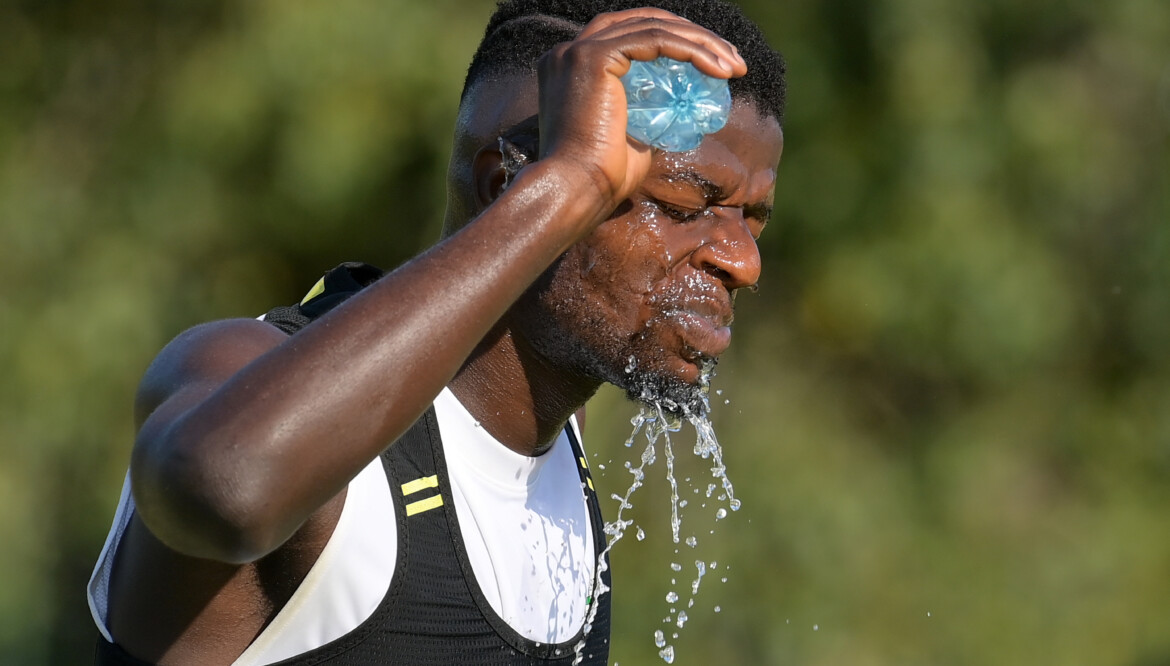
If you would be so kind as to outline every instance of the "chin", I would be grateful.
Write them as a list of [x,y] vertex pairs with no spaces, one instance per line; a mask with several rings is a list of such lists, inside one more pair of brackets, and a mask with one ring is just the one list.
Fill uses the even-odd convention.
[[680,416],[706,414],[709,410],[708,394],[709,390],[709,381],[717,359],[704,359],[694,381],[687,381],[682,376],[642,370],[636,368],[626,374],[620,382],[614,382],[619,388],[623,389],[629,399]]

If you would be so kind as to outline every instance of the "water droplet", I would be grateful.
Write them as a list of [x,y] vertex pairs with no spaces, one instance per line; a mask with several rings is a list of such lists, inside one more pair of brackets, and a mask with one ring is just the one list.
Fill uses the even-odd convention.
[[644,531],[639,525],[636,532],[636,540],[640,541],[644,540],[646,536]]
[[667,646],[659,651],[659,655],[663,660],[667,664],[673,663],[674,659],[674,651],[673,646]]
[[671,591],[666,594],[665,599],[668,603],[675,603],[678,599],[678,595],[673,591]]
[[814,623],[813,630],[815,631],[819,631],[819,625],[815,624]]
[[688,618],[686,611],[679,611],[676,623],[679,628],[682,628],[686,622]]
[[697,546],[697,539],[693,536],[691,536],[686,539],[685,544],[693,548]]
[[717,605],[713,609],[715,613],[720,613],[721,611],[721,607]]
[[720,520],[726,517],[727,513],[724,508],[719,508],[715,515],[716,520]]
[[655,646],[661,648],[665,646],[665,638],[663,630],[656,630],[654,633],[654,638]]
[[705,562],[700,561],[696,561],[695,564],[697,572],[697,577],[692,583],[692,595],[697,594],[702,579],[706,572]]
[[680,571],[682,567],[681,564],[672,562],[670,565],[671,569],[677,572]]

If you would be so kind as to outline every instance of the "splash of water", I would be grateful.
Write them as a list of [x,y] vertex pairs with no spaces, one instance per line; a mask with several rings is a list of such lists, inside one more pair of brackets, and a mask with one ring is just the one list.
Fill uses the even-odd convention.
[[[618,504],[617,516],[603,527],[608,542],[598,558],[598,564],[590,596],[593,600],[586,619],[585,631],[587,635],[596,616],[599,597],[611,590],[602,580],[603,573],[608,570],[607,556],[634,520],[623,519],[624,512],[632,508],[631,495],[644,484],[646,467],[657,460],[656,446],[661,438],[666,462],[666,476],[671,488],[671,526],[673,543],[680,542],[681,519],[678,512],[680,505],[677,480],[674,475],[674,456],[671,434],[681,431],[683,420],[690,422],[696,433],[695,454],[703,459],[712,461],[711,474],[723,491],[717,498],[725,502],[732,511],[739,511],[742,502],[734,497],[734,490],[722,458],[722,450],[708,416],[710,409],[708,397],[710,380],[713,375],[714,363],[703,365],[700,375],[701,401],[695,408],[657,400],[647,400],[631,420],[632,430],[624,445],[631,449],[640,433],[648,441],[636,468],[628,460],[624,466],[634,479],[624,495],[615,494],[611,496]],[[666,663],[673,663],[675,654],[673,645],[668,645],[661,630],[655,632],[654,641],[660,656]],[[703,561],[696,561],[697,576],[691,584],[691,598],[686,607],[691,608],[707,569]],[[688,618],[685,610],[677,611],[671,607],[671,614],[663,620],[682,629]],[[584,638],[576,645],[574,664],[581,664],[585,642]],[[679,596],[673,590],[665,597],[668,603],[675,603]],[[721,506],[716,513],[716,521],[724,518],[728,512]],[[706,497],[710,498],[717,485],[711,482],[706,489]],[[685,543],[692,548],[697,547],[697,539],[690,535]],[[642,541],[645,533],[638,527],[637,538]],[[678,571],[682,568],[676,563],[671,563],[671,570]]]

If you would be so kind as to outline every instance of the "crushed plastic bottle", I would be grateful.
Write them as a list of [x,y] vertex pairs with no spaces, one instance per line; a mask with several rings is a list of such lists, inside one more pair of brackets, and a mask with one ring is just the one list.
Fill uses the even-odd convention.
[[669,152],[685,152],[698,147],[704,135],[716,132],[725,126],[730,112],[731,98],[727,80],[708,76],[700,72],[690,63],[662,57],[652,61],[632,61],[630,70],[621,78],[626,91],[628,112],[627,133],[637,141]]

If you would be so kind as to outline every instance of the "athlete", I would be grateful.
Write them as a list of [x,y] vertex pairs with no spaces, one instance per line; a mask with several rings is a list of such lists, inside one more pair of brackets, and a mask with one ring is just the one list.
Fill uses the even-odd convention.
[[[347,264],[331,272],[296,306],[275,309],[262,318],[218,321],[195,327],[167,344],[145,373],[136,401],[137,435],[119,510],[89,587],[100,664],[555,664],[608,662],[609,597],[596,592],[603,525],[580,445],[580,409],[603,381],[618,385],[634,397],[683,406],[694,402],[701,369],[728,346],[734,292],[757,283],[761,267],[756,241],[768,220],[782,144],[783,63],[739,10],[719,0],[662,1],[647,9],[619,0],[507,0],[494,13],[467,75],[456,126],[443,240],[386,276],[366,265]],[[626,138],[622,76],[632,62],[663,56],[690,62],[707,75],[732,79],[733,107],[728,125],[689,153],[662,154]]]

